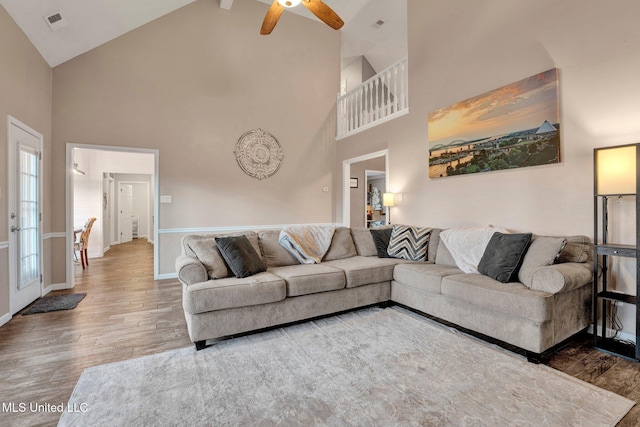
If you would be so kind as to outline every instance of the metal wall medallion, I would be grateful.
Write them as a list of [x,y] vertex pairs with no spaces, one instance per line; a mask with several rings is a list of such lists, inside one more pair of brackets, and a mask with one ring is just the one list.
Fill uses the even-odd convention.
[[270,177],[277,172],[284,157],[283,151],[276,139],[270,134],[260,129],[256,129],[247,132],[241,136],[236,145],[234,151],[237,162],[244,172],[251,176],[260,180]]

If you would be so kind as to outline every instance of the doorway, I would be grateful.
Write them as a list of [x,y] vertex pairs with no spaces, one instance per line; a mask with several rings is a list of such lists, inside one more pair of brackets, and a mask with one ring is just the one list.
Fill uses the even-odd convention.
[[[375,228],[383,226],[389,223],[387,212],[388,207],[383,207],[383,194],[387,192],[386,177],[386,170],[373,170],[365,169],[364,173],[365,181],[365,188],[366,194],[364,210],[365,210],[365,227],[370,228]],[[380,158],[371,161],[384,160]]]
[[[119,183],[118,201],[119,211],[119,224],[120,244],[131,242],[133,238],[134,215],[133,214],[133,187],[131,184]],[[135,221],[136,229],[138,221]]]
[[[368,190],[367,180],[365,174],[368,164],[379,165],[374,167],[369,166],[370,169],[375,169],[381,173],[383,168],[385,173],[384,177],[385,189],[389,189],[389,170],[388,149],[348,159],[343,161],[343,225],[350,227],[364,227],[366,224],[366,203]],[[368,163],[377,159],[380,163]],[[352,171],[357,175],[359,176],[352,176]]]
[[8,120],[8,195],[9,217],[9,260],[10,310],[12,316],[42,295],[42,261],[41,252],[42,248],[41,211],[41,157],[43,137],[44,136],[9,115]]
[[[146,191],[144,198],[144,217],[136,223],[144,225],[144,230],[140,229],[136,230],[137,235],[146,238],[149,244],[153,244],[154,272],[154,279],[158,279],[158,253],[156,244],[158,231],[157,222],[159,197],[158,184],[159,150],[111,146],[100,146],[68,143],[67,148],[67,213],[67,248],[72,254],[73,248],[73,231],[76,225],[86,217],[93,216],[97,218],[89,240],[89,256],[100,257],[114,244],[121,244],[121,217],[119,209],[119,191],[122,183],[129,183],[134,188],[138,185]],[[74,280],[74,267],[73,256],[67,258],[67,276],[73,288]],[[81,170],[82,176],[74,175],[74,170]],[[134,237],[134,225],[132,217],[131,236]]]

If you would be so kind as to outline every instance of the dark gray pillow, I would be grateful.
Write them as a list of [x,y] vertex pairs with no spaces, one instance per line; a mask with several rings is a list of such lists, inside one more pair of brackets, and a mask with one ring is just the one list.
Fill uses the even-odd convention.
[[482,274],[504,283],[513,281],[517,281],[518,272],[525,254],[531,241],[532,233],[512,234],[504,234],[496,231],[492,236],[483,254],[478,266],[478,271]]
[[216,244],[222,256],[232,272],[238,278],[242,278],[266,271],[266,265],[257,253],[245,235],[241,236],[216,238]]
[[370,232],[373,238],[375,245],[378,258],[390,258],[387,250],[388,250],[389,243],[393,228],[389,227],[390,228],[371,229]]

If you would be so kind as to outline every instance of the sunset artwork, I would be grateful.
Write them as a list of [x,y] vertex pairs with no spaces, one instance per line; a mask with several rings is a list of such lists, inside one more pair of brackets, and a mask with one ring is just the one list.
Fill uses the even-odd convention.
[[428,125],[429,153],[429,177],[433,178],[558,163],[560,159],[560,134],[558,91],[558,69],[552,69],[472,98],[435,111],[429,114]]

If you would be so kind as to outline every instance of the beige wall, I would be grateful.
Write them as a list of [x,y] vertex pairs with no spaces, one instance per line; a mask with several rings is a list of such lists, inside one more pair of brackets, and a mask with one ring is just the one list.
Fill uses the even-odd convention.
[[[254,0],[236,0],[231,11],[220,9],[215,1],[201,0],[193,3],[55,68],[53,114],[54,133],[53,218],[55,230],[64,230],[65,144],[69,142],[159,149],[160,169],[159,178],[160,194],[173,196],[173,204],[160,204],[159,229],[166,230],[316,222],[321,223],[333,222],[332,167],[335,156],[335,95],[339,88],[340,35],[323,24],[286,12],[270,37],[259,36],[259,28],[269,6]],[[285,156],[279,171],[268,179],[258,180],[247,175],[240,169],[233,154],[234,146],[243,133],[258,128],[270,132],[281,144]],[[171,273],[180,248],[165,233],[159,237],[160,274]]]
[[[593,235],[592,152],[594,147],[640,142],[640,29],[636,18],[640,13],[640,3],[633,0],[610,2],[575,0],[560,2],[551,0],[531,1],[497,0],[425,2],[421,0],[408,0],[408,25],[410,114],[381,126],[338,142],[337,171],[342,160],[389,148],[390,175],[390,191],[403,194],[403,200],[393,209],[394,222],[441,227],[495,224],[514,230],[556,235],[579,234]],[[562,159],[561,164],[437,179],[428,178],[427,120],[429,112],[555,67],[559,68],[561,101],[561,141]],[[341,195],[336,193],[336,216],[341,212]],[[625,324],[632,328],[633,320],[628,319]]]
[[376,75],[376,72],[364,56],[360,56],[341,70],[341,79],[346,81],[347,85],[346,86],[347,92],[352,90],[364,82]]
[[[2,6],[0,6],[0,79],[0,228],[0,247],[8,240],[7,169],[7,115],[10,115],[44,135],[43,164],[43,183],[44,187],[43,214],[43,233],[51,232],[50,211],[50,182],[51,170],[50,166],[51,140],[52,71],[23,33],[17,26]],[[0,249],[0,318],[9,312],[8,249]],[[50,266],[51,262],[50,242],[46,241],[43,248],[44,264],[44,281],[46,286],[52,282]]]

